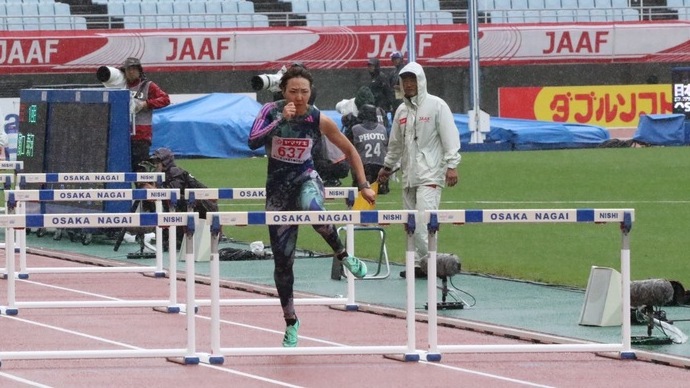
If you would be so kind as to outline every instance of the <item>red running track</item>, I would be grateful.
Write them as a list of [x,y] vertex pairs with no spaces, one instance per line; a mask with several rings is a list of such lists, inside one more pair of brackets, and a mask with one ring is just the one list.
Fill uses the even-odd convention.
[[[0,369],[0,387],[48,386],[53,387],[230,387],[352,387],[356,386],[377,387],[423,386],[428,387],[472,386],[483,387],[547,386],[558,387],[645,387],[651,384],[664,387],[686,386],[689,373],[686,369],[640,361],[612,359],[588,353],[522,353],[518,354],[443,354],[440,362],[403,362],[377,355],[319,356],[226,356],[223,365],[181,365],[162,358],[138,358],[3,360]],[[17,316],[0,315],[0,352],[50,350],[160,349],[186,347],[186,315],[157,312],[150,308],[128,308],[56,308],[46,309],[20,308]],[[168,279],[150,277],[133,273],[109,274],[34,274],[27,280],[17,280],[17,301],[69,300],[168,299]],[[301,321],[300,346],[405,345],[405,320],[391,316],[364,312],[346,312],[324,306],[297,306]],[[221,347],[280,346],[284,327],[279,306],[257,307],[222,307]],[[439,344],[495,344],[516,343],[512,339],[448,327],[439,327]],[[200,306],[196,321],[196,349],[200,352],[210,352],[209,308]],[[58,267],[88,264],[30,255],[32,266]],[[221,298],[266,298],[257,292],[221,288]],[[417,322],[417,349],[425,350],[428,329],[425,322]],[[209,286],[199,283],[196,287],[197,298],[209,299]],[[7,305],[6,280],[0,280],[0,305]],[[179,300],[184,302],[185,282],[178,282]]]

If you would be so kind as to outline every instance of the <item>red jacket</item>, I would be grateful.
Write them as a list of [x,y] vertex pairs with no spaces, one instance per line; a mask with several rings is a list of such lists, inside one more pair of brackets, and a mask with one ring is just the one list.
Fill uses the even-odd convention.
[[152,81],[148,81],[142,88],[142,80],[132,83],[128,83],[128,87],[130,91],[135,92],[134,99],[146,100],[146,107],[140,111],[135,116],[135,133],[132,137],[132,140],[141,140],[152,141],[152,118],[154,109],[162,108],[170,104],[170,100],[168,94]]

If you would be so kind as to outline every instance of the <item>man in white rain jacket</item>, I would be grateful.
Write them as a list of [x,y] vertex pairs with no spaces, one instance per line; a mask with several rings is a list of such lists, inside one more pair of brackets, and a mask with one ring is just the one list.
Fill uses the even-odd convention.
[[[400,84],[404,94],[403,103],[399,106],[394,115],[387,153],[383,167],[379,172],[379,179],[385,181],[399,163],[402,171],[403,207],[409,210],[427,211],[439,209],[442,189],[446,186],[453,187],[458,183],[457,167],[461,161],[459,132],[455,125],[452,113],[447,103],[437,96],[428,94],[426,78],[423,68],[417,62],[411,62],[400,70]],[[415,277],[420,278],[426,277],[426,273],[420,267],[420,259],[428,254],[428,232],[425,225],[418,221],[415,230]],[[399,274],[406,278],[405,270]]]

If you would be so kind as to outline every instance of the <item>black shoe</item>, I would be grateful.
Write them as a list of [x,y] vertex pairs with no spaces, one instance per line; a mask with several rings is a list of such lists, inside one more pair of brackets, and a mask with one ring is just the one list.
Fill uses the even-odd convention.
[[333,280],[341,280],[341,278],[345,278],[346,276],[344,273],[343,265],[341,260],[339,260],[334,256],[332,261],[331,278]]
[[[415,278],[418,279],[427,279],[427,274],[419,267],[415,267]],[[406,278],[406,271],[401,271],[400,273],[400,277],[405,278]]]

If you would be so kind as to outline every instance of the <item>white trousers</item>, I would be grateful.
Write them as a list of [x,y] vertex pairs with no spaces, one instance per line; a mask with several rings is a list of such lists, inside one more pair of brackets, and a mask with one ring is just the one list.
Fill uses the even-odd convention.
[[[421,186],[403,189],[403,208],[406,210],[416,210],[422,214],[427,211],[434,210],[438,210],[440,204],[442,187],[437,185],[435,187],[429,186]],[[415,265],[419,266],[421,258],[428,254],[428,232],[426,223],[422,223],[423,218],[415,220],[416,224],[414,236],[415,248]]]

